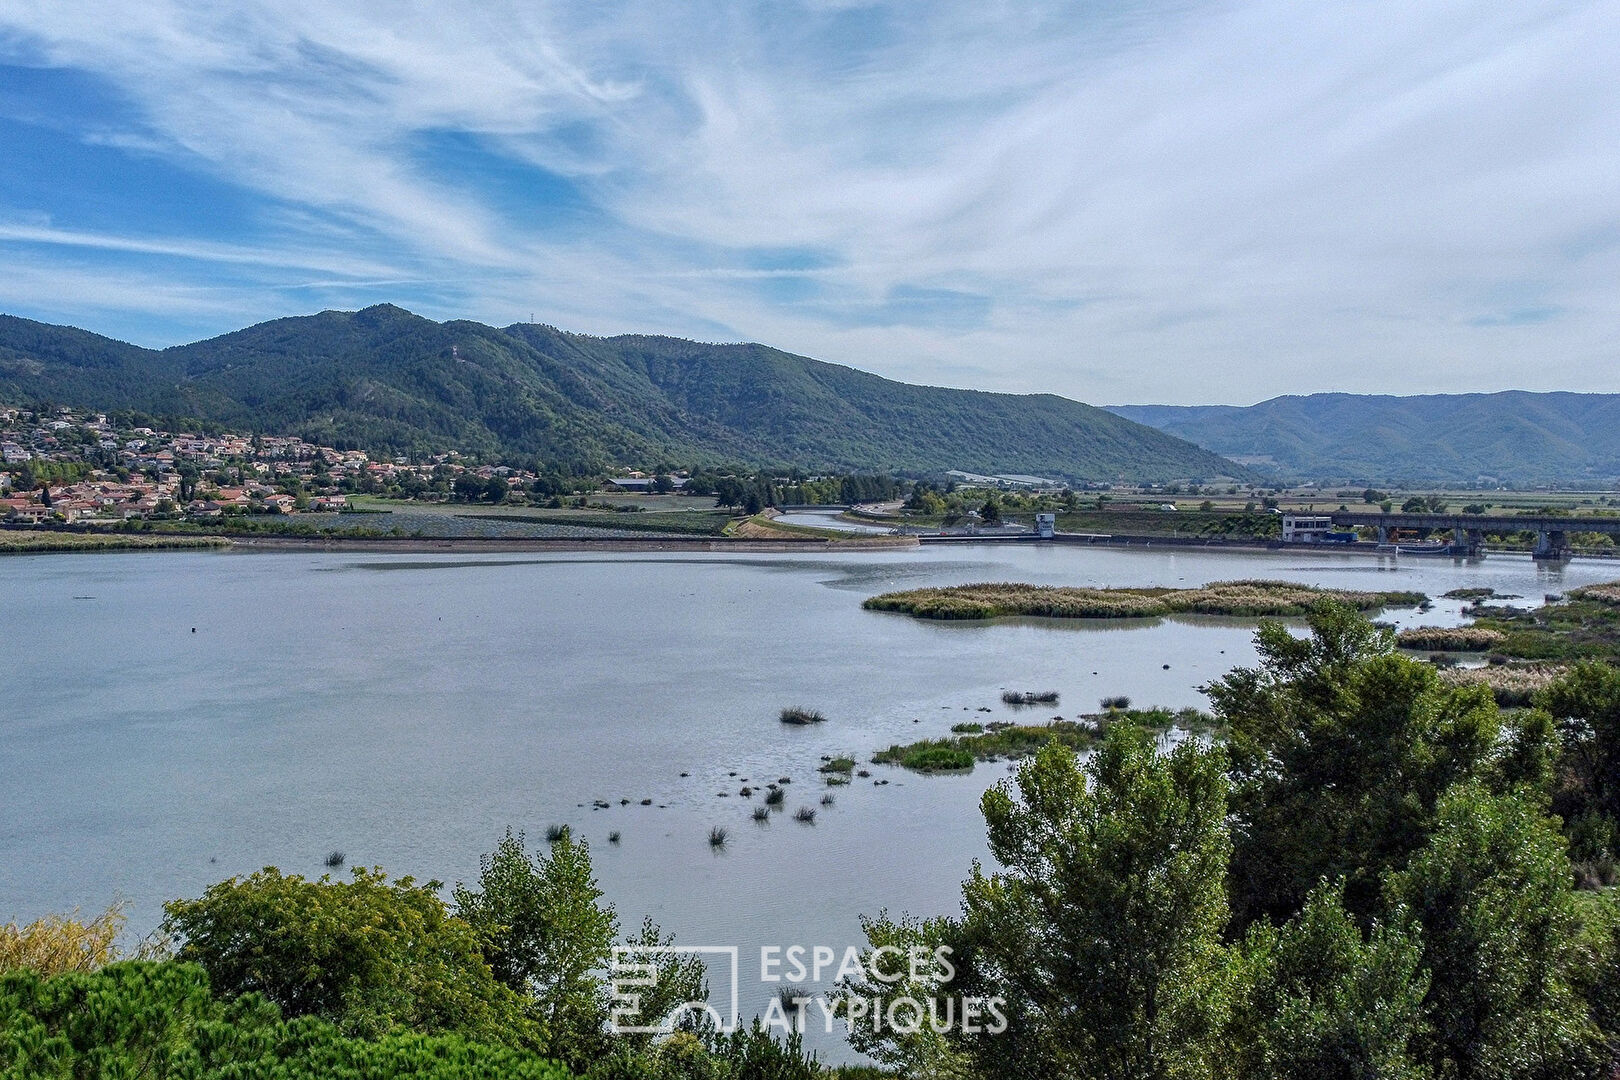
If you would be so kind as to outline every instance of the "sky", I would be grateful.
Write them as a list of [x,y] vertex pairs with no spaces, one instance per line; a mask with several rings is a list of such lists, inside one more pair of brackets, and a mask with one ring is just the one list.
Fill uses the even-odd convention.
[[1288,392],[1438,393],[1516,389],[1620,392],[1620,4],[1434,0],[1086,0],[1071,2],[792,0],[333,4],[330,0],[0,0],[0,311],[163,347],[277,317],[390,301],[432,318],[545,323],[589,333],[658,332],[711,341],[752,340],[914,383],[1051,394],[1097,403],[1248,403]]

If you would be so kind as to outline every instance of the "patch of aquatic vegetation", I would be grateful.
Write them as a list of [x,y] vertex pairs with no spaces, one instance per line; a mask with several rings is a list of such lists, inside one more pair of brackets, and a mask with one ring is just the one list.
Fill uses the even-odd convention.
[[1420,627],[1401,630],[1397,636],[1397,645],[1407,649],[1455,652],[1479,652],[1491,650],[1501,644],[1506,637],[1502,632],[1484,627],[1467,626],[1463,627]]
[[1470,613],[1476,616],[1475,627],[1501,633],[1502,641],[1490,647],[1496,655],[1522,660],[1620,659],[1620,582],[1610,582],[1570,590],[1564,597],[1535,608],[1473,608]]
[[1315,603],[1328,598],[1340,600],[1362,611],[1417,606],[1428,599],[1423,593],[1324,589],[1287,582],[1256,580],[1217,582],[1197,589],[1060,587],[1010,583],[989,583],[915,589],[884,594],[866,600],[862,606],[870,610],[901,612],[925,619],[965,620],[1015,616],[1061,618],[1143,618],[1182,614],[1272,617],[1305,615]]
[[1440,670],[1440,680],[1454,686],[1469,686],[1482,685],[1489,688],[1500,706],[1511,708],[1530,706],[1537,692],[1544,690],[1569,670],[1568,665],[1557,663],[1530,663],[1526,664],[1495,664],[1473,668],[1450,667]]
[[1017,760],[1033,754],[1052,741],[1077,750],[1086,749],[1102,738],[1111,725],[1127,723],[1158,734],[1175,728],[1195,734],[1219,733],[1213,717],[1193,708],[1113,711],[1070,720],[1058,718],[1041,725],[991,723],[980,733],[962,732],[951,737],[896,744],[873,755],[873,764],[890,764],[925,773],[970,771],[978,761]]

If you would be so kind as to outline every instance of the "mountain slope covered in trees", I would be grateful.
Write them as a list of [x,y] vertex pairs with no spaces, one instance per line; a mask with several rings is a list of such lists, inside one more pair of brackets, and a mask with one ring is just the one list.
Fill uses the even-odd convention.
[[1620,395],[1512,392],[1404,397],[1342,394],[1279,397],[1251,406],[1109,406],[1115,414],[1149,425],[1281,478],[1381,484],[1505,485],[1526,486],[1555,483],[1612,483],[1620,474]]
[[56,403],[105,410],[130,409],[161,418],[185,418],[370,448],[443,450],[572,464],[587,470],[622,463],[793,465],[818,470],[966,471],[1035,473],[1070,480],[1206,478],[1243,472],[1214,454],[1096,408],[1051,395],[1009,395],[908,385],[754,344],[717,345],[653,336],[590,337],[530,323],[497,328],[464,321],[437,323],[390,305],[276,320],[189,345],[151,351],[78,330],[0,315],[0,401]]

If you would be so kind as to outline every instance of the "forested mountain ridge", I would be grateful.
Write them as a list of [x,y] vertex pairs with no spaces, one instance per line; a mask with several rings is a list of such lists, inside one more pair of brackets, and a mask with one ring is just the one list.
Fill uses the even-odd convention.
[[56,403],[108,411],[123,409],[378,449],[458,450],[487,456],[526,457],[590,467],[649,463],[791,465],[820,470],[1031,472],[1067,480],[1161,480],[1239,475],[1245,471],[1198,447],[1093,407],[1051,395],[1012,395],[909,385],[755,344],[716,345],[656,336],[591,337],[532,323],[499,328],[466,321],[434,322],[389,304],[275,320],[193,344],[152,351],[71,328],[0,315],[0,401]]
[[1252,406],[1108,406],[1110,412],[1154,427],[1283,479],[1422,485],[1475,485],[1606,484],[1620,478],[1620,395],[1507,391],[1488,394],[1432,395],[1406,397],[1334,393],[1274,398]]

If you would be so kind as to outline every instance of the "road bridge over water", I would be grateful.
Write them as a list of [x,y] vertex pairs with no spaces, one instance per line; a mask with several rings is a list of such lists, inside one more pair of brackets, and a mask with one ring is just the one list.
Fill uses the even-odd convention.
[[1377,528],[1379,543],[1388,543],[1391,529],[1449,530],[1453,535],[1452,550],[1455,554],[1476,555],[1482,551],[1484,534],[1510,534],[1532,530],[1538,535],[1534,553],[1535,558],[1552,559],[1568,557],[1571,551],[1568,535],[1579,532],[1598,532],[1620,539],[1620,517],[1605,518],[1532,515],[1521,516],[1435,513],[1375,512],[1340,512],[1319,515],[1331,518],[1335,525],[1351,527],[1366,526]]

